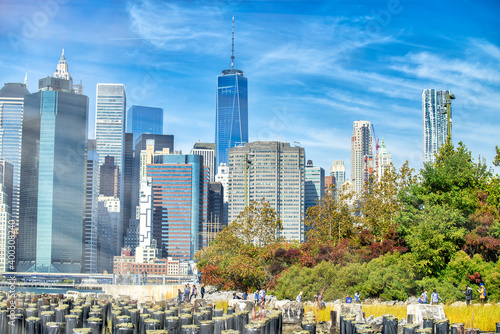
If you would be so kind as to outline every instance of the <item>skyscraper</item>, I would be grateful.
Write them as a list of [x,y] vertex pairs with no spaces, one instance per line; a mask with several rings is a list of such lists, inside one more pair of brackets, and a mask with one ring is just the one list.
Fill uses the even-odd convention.
[[423,136],[423,163],[435,162],[435,155],[438,151],[446,142],[448,134],[447,124],[446,101],[446,95],[450,93],[449,91],[445,90],[425,89],[422,94],[422,114]]
[[354,185],[354,189],[357,194],[360,195],[364,187],[365,182],[368,181],[370,175],[372,174],[373,168],[372,138],[370,128],[370,122],[366,121],[355,121],[353,124],[353,135],[351,139],[351,178]]
[[147,134],[160,135],[164,134],[163,128],[164,114],[164,110],[161,108],[143,106],[133,105],[128,109],[127,114],[127,123],[126,125],[127,133],[133,133],[133,138],[134,142],[141,134]]
[[305,149],[297,146],[291,147],[289,143],[269,141],[250,142],[242,146],[231,148],[229,156],[229,182],[227,191],[229,204],[229,224],[253,201],[260,201],[263,197],[281,218],[283,226],[281,236],[288,240],[304,241],[304,213],[305,161]]
[[208,169],[203,167],[201,155],[192,155],[169,154],[155,156],[154,164],[147,165],[147,177],[152,178],[154,204],[153,205],[153,238],[157,240],[159,247],[162,251],[163,255],[177,259],[192,260],[195,253],[207,244],[207,216],[208,194]]
[[215,178],[215,182],[220,183],[222,187],[223,197],[223,206],[221,216],[221,222],[222,226],[227,226],[228,224],[229,200],[228,195],[229,173],[229,167],[225,163],[221,163],[221,164],[217,166],[217,172]]
[[224,70],[221,76],[218,76],[217,95],[216,128],[215,141],[217,150],[216,154],[217,166],[221,163],[228,163],[229,149],[238,145],[242,145],[248,142],[248,107],[247,78],[243,76],[243,71],[234,68],[234,17],[233,20],[232,50],[231,63],[231,69]]
[[86,161],[88,97],[72,93],[72,80],[50,77],[39,80],[39,92],[25,96],[22,145],[19,235],[19,244],[17,249],[18,271],[57,272],[81,272],[83,263],[83,224],[86,183]]
[[24,96],[30,94],[25,84],[15,83],[7,83],[0,91],[0,157],[7,160],[13,164],[13,178],[12,211],[12,219],[18,222],[19,217],[20,176],[21,160],[22,127],[24,104]]
[[98,84],[96,94],[96,140],[97,150],[100,160],[100,165],[104,164],[106,155],[114,157],[115,163],[119,168],[120,175],[123,175],[124,144],[126,98],[125,89],[123,84]]
[[[312,160],[308,160],[305,169],[305,191],[304,202],[305,206],[304,211],[307,215],[307,209],[310,207],[316,206],[319,200],[323,198],[325,194],[325,171],[322,167],[314,166]],[[306,235],[310,227],[305,225],[305,231]]]
[[110,156],[105,156],[105,163],[100,166],[100,181],[99,194],[106,196],[119,197],[120,193],[120,172],[118,166],[115,165],[114,161],[114,157]]
[[380,181],[385,172],[388,170],[392,162],[391,154],[388,153],[387,150],[384,139],[382,137],[382,140],[381,145],[376,158],[377,159],[376,166],[376,175],[378,181]]
[[99,158],[95,150],[95,140],[88,140],[87,158],[86,189],[86,200],[85,205],[84,228],[84,265],[83,272],[88,273],[97,273],[98,251],[98,207],[99,185],[99,177],[100,173],[99,162]]
[[204,165],[208,167],[210,172],[210,182],[214,182],[215,178],[216,170],[215,171],[216,158],[215,153],[216,155],[216,147],[215,143],[202,143],[198,142],[194,144],[192,151],[191,149],[191,154],[199,155],[203,156],[203,161]]
[[330,176],[334,176],[334,183],[336,190],[336,192],[341,190],[342,187],[346,180],[346,169],[344,163],[345,162],[341,160],[337,160],[332,162],[332,166],[330,168]]
[[12,197],[13,191],[13,165],[9,162],[5,160],[0,160],[0,272],[12,271],[9,262],[9,236],[11,236],[11,230],[16,227],[14,224],[10,224],[11,216]]

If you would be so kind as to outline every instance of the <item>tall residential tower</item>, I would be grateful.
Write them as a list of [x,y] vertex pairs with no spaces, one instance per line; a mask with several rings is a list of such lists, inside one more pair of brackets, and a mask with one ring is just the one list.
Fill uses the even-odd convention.
[[353,124],[353,134],[351,140],[351,178],[354,185],[354,189],[357,194],[360,195],[365,183],[373,172],[372,138],[370,128],[370,122],[366,121],[355,121]]
[[423,137],[423,163],[435,162],[435,155],[446,142],[448,134],[447,125],[446,100],[446,95],[451,93],[446,90],[425,89],[422,94],[422,115]]

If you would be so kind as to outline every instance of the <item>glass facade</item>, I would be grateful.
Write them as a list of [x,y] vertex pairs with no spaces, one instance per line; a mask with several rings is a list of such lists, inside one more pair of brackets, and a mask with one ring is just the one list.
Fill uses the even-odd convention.
[[423,134],[423,163],[435,162],[435,155],[445,143],[448,135],[446,105],[446,95],[451,93],[446,90],[425,89],[422,94],[422,112]]
[[215,139],[217,150],[216,154],[217,166],[221,163],[228,163],[229,149],[238,145],[242,145],[248,142],[248,107],[247,78],[243,76],[242,70],[224,70],[222,75],[218,77],[217,97],[216,132]]
[[0,91],[0,157],[7,160],[13,164],[13,185],[12,208],[12,217],[17,223],[19,220],[19,208],[20,176],[21,151],[24,96],[30,94],[25,85],[18,83],[7,83]]
[[147,176],[152,178],[154,203],[153,224],[153,235],[162,250],[164,255],[176,259],[192,260],[194,255],[203,245],[206,234],[204,229],[207,225],[208,185],[208,169],[202,166],[202,157],[197,155],[161,155],[155,157],[155,163],[147,166]]
[[126,125],[127,133],[133,133],[133,138],[134,142],[141,134],[152,134],[163,135],[163,118],[164,112],[162,108],[132,105],[127,112],[127,121]]
[[83,230],[86,187],[86,157],[88,100],[86,96],[57,91],[41,91],[25,97],[25,109],[23,125],[20,207],[18,258],[18,271],[57,272],[81,272],[84,246]]
[[104,164],[105,156],[111,156],[115,158],[115,163],[119,168],[120,175],[123,175],[124,144],[125,122],[126,99],[125,88],[123,84],[98,84],[96,95],[96,140],[97,150],[100,160],[100,165]]

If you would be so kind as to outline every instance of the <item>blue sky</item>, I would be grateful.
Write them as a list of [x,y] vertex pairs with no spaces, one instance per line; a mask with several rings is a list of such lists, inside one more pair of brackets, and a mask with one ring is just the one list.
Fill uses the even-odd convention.
[[235,67],[244,71],[249,87],[249,139],[297,142],[306,149],[306,158],[328,171],[333,160],[344,160],[350,175],[350,142],[353,120],[368,120],[374,124],[377,137],[383,138],[396,166],[407,160],[418,170],[422,163],[421,93],[425,88],[448,89],[456,95],[453,105],[453,142],[463,141],[476,157],[481,156],[491,165],[495,145],[500,145],[500,1],[418,1],[414,0],[360,1],[313,0],[309,1],[171,1],[147,0],[124,1],[64,0],[3,0],[0,4],[0,78],[3,82],[22,82],[27,67],[30,92],[36,91],[38,79],[53,74],[64,44],[70,72],[75,82],[83,81],[85,94],[90,98],[91,122],[94,122],[96,83],[124,83],[127,91],[127,105],[144,105],[164,108],[166,133],[175,135],[175,149],[188,153],[195,141],[214,142],[215,127],[216,80],[221,71],[230,67],[231,43],[231,18],[235,16]]

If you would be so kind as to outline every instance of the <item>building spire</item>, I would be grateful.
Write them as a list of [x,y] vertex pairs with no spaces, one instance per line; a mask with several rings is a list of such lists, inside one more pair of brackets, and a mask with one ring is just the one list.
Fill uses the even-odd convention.
[[27,72],[27,68],[26,66],[25,74],[24,83],[26,87],[27,90],[28,88],[28,79]]
[[234,15],[232,18],[232,48],[231,65],[231,69],[234,69],[234,38]]

